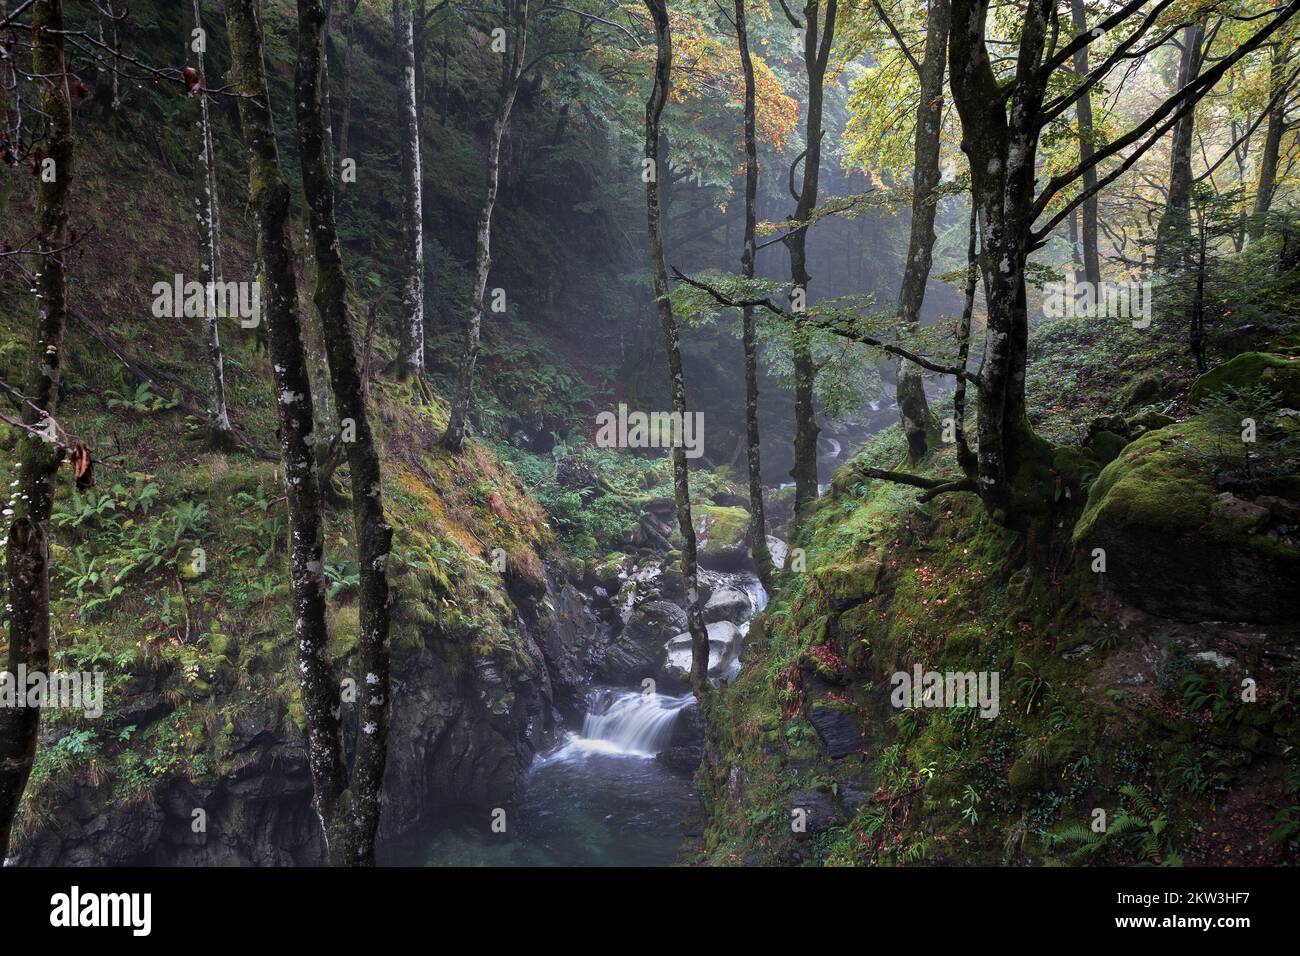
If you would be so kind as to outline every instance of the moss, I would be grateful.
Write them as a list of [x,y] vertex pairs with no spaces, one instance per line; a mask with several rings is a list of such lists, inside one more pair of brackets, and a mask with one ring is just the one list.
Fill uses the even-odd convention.
[[882,565],[878,560],[872,558],[853,563],[837,563],[815,568],[812,572],[814,586],[828,607],[838,611],[861,603],[876,593]]
[[1102,519],[1119,526],[1127,525],[1158,529],[1180,529],[1199,526],[1208,520],[1214,497],[1205,465],[1199,462],[1193,449],[1210,447],[1214,439],[1209,429],[1197,419],[1151,432],[1126,447],[1121,455],[1102,470],[1089,490],[1088,502],[1073,531],[1075,544],[1089,540]]
[[1238,391],[1258,383],[1264,383],[1281,395],[1283,407],[1300,408],[1300,358],[1265,352],[1244,352],[1199,376],[1192,385],[1188,397],[1189,404],[1195,406],[1213,394],[1220,394],[1226,389]]
[[[692,505],[692,517],[695,524],[701,560],[743,558],[747,552],[746,541],[750,520],[749,512],[743,507],[700,503]],[[672,539],[673,543],[680,544],[680,534],[675,532]]]
[[1127,443],[1126,439],[1113,432],[1104,430],[1095,434],[1089,442],[1088,448],[1093,457],[1101,464],[1107,464],[1117,458]]

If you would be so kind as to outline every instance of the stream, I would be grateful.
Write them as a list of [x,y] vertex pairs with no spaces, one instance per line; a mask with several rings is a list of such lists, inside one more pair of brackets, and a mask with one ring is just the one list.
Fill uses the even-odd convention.
[[[556,746],[533,759],[522,794],[509,809],[506,833],[492,833],[479,810],[463,817],[449,816],[423,846],[418,862],[430,866],[672,866],[684,837],[700,820],[700,806],[690,773],[672,768],[655,756],[667,745],[675,722],[685,710],[697,706],[691,693],[674,696],[624,688],[596,686],[588,694],[588,710],[581,729],[568,732]],[[728,574],[731,584],[749,594],[756,614],[767,598],[754,574]],[[748,618],[738,623],[742,633],[748,631]]]

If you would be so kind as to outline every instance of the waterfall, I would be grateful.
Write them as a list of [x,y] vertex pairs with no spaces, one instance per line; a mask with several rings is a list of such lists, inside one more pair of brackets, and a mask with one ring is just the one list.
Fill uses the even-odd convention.
[[673,723],[680,712],[695,702],[692,694],[676,697],[627,691],[597,690],[589,696],[589,707],[580,737],[571,740],[570,744],[582,749],[635,756],[653,756],[669,742]]

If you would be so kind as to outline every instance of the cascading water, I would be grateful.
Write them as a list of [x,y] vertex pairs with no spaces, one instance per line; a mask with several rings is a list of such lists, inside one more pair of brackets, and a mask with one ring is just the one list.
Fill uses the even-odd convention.
[[648,693],[609,691],[594,691],[589,697],[589,706],[579,741],[591,748],[637,756],[652,757],[668,743],[673,724],[682,710],[694,704],[693,694],[687,694],[677,697]]

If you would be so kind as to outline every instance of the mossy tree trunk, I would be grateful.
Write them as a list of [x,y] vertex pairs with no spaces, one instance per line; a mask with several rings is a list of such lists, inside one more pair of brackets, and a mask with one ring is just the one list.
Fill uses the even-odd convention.
[[346,773],[340,739],[338,710],[340,694],[329,658],[323,561],[323,514],[315,459],[311,387],[297,310],[297,281],[289,229],[290,191],[281,171],[265,71],[259,0],[226,0],[225,9],[232,54],[232,81],[240,93],[239,110],[249,169],[249,205],[255,221],[257,257],[264,283],[270,359],[272,365],[289,520],[291,590],[300,687],[307,728],[309,758],[316,806],[323,823],[330,861],[336,864],[348,864],[346,822],[349,813]]
[[[656,40],[656,57],[653,89],[647,102],[645,126],[645,156],[649,162],[646,180],[647,215],[654,294],[668,361],[673,410],[684,423],[687,412],[686,392],[680,351],[678,326],[670,302],[663,243],[659,194],[659,180],[662,169],[659,152],[661,116],[671,84],[672,38],[665,0],[645,0],[654,25]],[[686,584],[688,629],[692,640],[691,685],[696,696],[703,705],[711,687],[708,678],[709,642],[699,600],[696,535],[692,519],[687,461],[683,444],[675,441],[673,449],[674,495],[678,522],[683,539],[682,568]]]
[[[370,424],[347,305],[348,280],[341,256],[334,209],[334,188],[323,92],[325,85],[327,12],[321,0],[298,0],[299,36],[296,93],[300,155],[317,268],[314,301],[322,323],[333,394],[342,427],[354,433],[342,437],[350,472],[354,530],[359,568],[359,625],[357,661],[359,674],[358,729],[350,786],[351,795],[345,863],[372,866],[386,759],[391,697],[389,648],[390,596],[386,571],[394,532],[385,519],[379,457]],[[333,753],[342,742],[329,745]]]
[[[208,99],[204,49],[196,53],[199,82],[202,185],[199,199],[201,232],[206,280],[208,284],[223,282],[219,204]],[[218,448],[227,448],[233,443],[225,393],[224,362],[214,294],[209,290],[206,309],[207,344],[210,384],[208,427],[212,444]],[[193,12],[196,29],[203,30],[200,0],[193,0]]]
[[[979,384],[977,428],[978,440],[978,491],[988,511],[999,521],[1014,524],[1021,518],[1012,504],[1012,478],[1035,452],[1037,444],[1024,411],[1028,328],[1024,270],[1033,222],[1035,163],[1042,92],[1036,82],[1013,85],[1009,105],[993,71],[983,37],[987,0],[954,0],[950,50],[951,83],[962,124],[962,149],[968,156],[972,179],[972,196],[982,228],[980,264],[987,303],[987,341]],[[1039,64],[1048,33],[1046,4],[1037,1],[1026,10],[1020,47],[1022,63]]]
[[491,264],[490,244],[492,220],[499,184],[500,150],[524,69],[528,26],[528,0],[502,0],[503,14],[511,24],[514,38],[509,57],[503,64],[500,96],[488,144],[485,196],[476,228],[475,284],[472,292],[464,346],[443,444],[448,450],[459,453],[463,446],[467,421],[472,403],[473,377],[481,341],[481,327],[484,303]]
[[[17,483],[9,507],[16,513],[7,536],[9,643],[7,670],[13,681],[20,666],[31,672],[48,673],[50,660],[49,549],[48,525],[54,501],[56,471],[63,458],[63,446],[42,436],[56,431],[67,309],[65,248],[68,236],[68,196],[73,170],[73,127],[64,51],[64,10],[62,0],[36,0],[32,7],[33,71],[44,87],[40,108],[46,119],[46,156],[36,185],[35,226],[39,265],[35,282],[37,309],[23,422],[29,429],[20,440]],[[0,708],[0,862],[7,856],[12,824],[33,765],[39,729],[40,707]]]
[[[823,127],[824,81],[834,34],[837,0],[828,0],[823,17],[819,0],[808,0],[804,7],[804,22],[792,21],[803,33],[803,55],[807,77],[806,150],[803,161],[803,178],[792,220],[797,223],[807,223],[817,203]],[[819,430],[816,420],[815,383],[816,367],[811,348],[810,329],[801,325],[792,333],[792,352],[795,398],[794,464],[790,474],[796,485],[791,540],[796,539],[803,520],[817,498],[817,442]],[[794,294],[801,296],[806,304],[811,277],[807,267],[807,229],[805,225],[794,229],[784,238],[789,254]]]
[[424,370],[424,272],[420,127],[417,104],[416,71],[411,0],[393,0],[395,46],[400,73],[399,138],[403,243],[403,262],[402,310],[398,374],[422,374]]
[[[760,434],[758,418],[758,347],[755,310],[751,304],[742,308],[742,335],[744,352],[746,391],[746,438],[751,516],[751,552],[760,581],[770,594],[774,589],[774,568],[766,537],[766,526],[761,473]],[[749,45],[745,0],[735,0],[735,19],[738,46],[744,77],[744,135],[746,158],[745,217],[742,259],[742,276],[753,279],[756,253],[756,208],[759,171],[756,140],[756,94],[754,70]]]
[[[933,0],[928,11],[924,52],[919,68],[920,96],[915,119],[913,193],[908,251],[899,296],[900,331],[914,330],[918,324],[932,265],[937,205],[936,190],[941,179],[940,158],[944,83],[950,14],[950,0]],[[928,451],[930,414],[920,369],[904,361],[898,369],[896,400],[912,463],[920,461]]]

